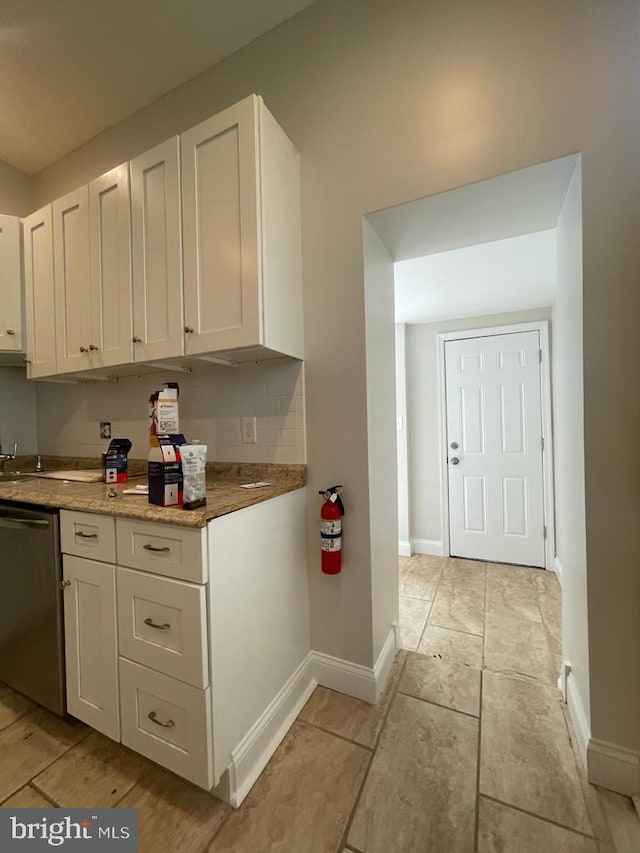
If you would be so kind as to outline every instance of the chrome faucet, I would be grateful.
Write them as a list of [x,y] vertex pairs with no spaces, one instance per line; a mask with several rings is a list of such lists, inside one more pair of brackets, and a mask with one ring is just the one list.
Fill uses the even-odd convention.
[[0,463],[2,463],[2,467],[4,471],[4,466],[7,461],[15,461],[17,454],[18,442],[15,442],[14,447],[13,454],[7,454],[1,452],[1,445],[0,448]]

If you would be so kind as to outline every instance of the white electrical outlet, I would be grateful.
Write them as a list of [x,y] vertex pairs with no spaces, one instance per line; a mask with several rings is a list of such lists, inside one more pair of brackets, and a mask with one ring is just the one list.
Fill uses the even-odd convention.
[[254,444],[257,442],[256,429],[256,417],[241,417],[241,437],[242,443]]

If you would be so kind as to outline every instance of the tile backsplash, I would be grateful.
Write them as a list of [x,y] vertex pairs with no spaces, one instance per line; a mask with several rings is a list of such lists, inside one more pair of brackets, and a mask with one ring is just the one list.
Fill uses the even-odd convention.
[[38,453],[37,443],[36,385],[26,379],[25,370],[21,367],[0,367],[0,446],[3,452],[13,452],[14,443],[18,441],[18,455],[29,455]]
[[[212,368],[190,374],[162,373],[121,380],[115,383],[102,382],[74,385],[47,383],[37,383],[38,452],[46,455],[97,456],[105,450],[109,442],[99,437],[100,421],[111,421],[113,437],[128,437],[132,442],[131,458],[146,458],[149,444],[148,437],[147,407],[149,395],[167,381],[178,381],[180,388],[180,428],[188,440],[198,439],[208,446],[208,459],[215,461],[304,463],[306,459],[304,409],[304,365],[288,358],[230,368]],[[242,444],[239,419],[247,416],[256,416],[257,443]]]

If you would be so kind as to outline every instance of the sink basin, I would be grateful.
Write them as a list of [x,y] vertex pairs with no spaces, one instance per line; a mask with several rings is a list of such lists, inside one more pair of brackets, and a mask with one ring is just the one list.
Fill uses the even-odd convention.
[[32,473],[12,472],[0,472],[0,483],[7,482],[15,482],[34,478],[36,475]]

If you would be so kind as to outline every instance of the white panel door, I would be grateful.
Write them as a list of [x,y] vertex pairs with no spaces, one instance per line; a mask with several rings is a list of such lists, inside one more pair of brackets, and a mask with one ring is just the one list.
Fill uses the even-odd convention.
[[91,341],[91,306],[89,234],[89,202],[88,187],[84,186],[55,201],[53,207],[54,269],[56,309],[56,335],[57,369],[59,373],[90,368],[89,348]]
[[187,355],[261,344],[261,296],[259,284],[258,193],[258,139],[257,98],[250,96],[239,103],[182,134],[183,232],[185,304],[185,348]]
[[0,215],[0,351],[21,352],[23,348],[21,239],[20,219],[14,216]]
[[145,361],[178,356],[184,353],[183,310],[183,283],[182,274],[179,139],[177,135],[134,159],[130,162],[131,184],[132,245],[134,310],[133,335],[135,361]]
[[55,375],[57,370],[56,361],[56,343],[52,211],[51,204],[23,219],[25,293],[27,370],[29,378]]
[[91,286],[91,334],[89,346],[92,366],[103,367],[131,363],[132,356],[131,256],[129,170],[128,164],[123,164],[89,183]]
[[115,566],[81,558],[65,555],[63,560],[65,636],[67,699],[69,713],[116,741],[120,739],[119,695],[115,573]]
[[448,456],[450,547],[451,556],[544,567],[544,511],[540,351],[539,332],[526,332],[445,342],[447,436]]

